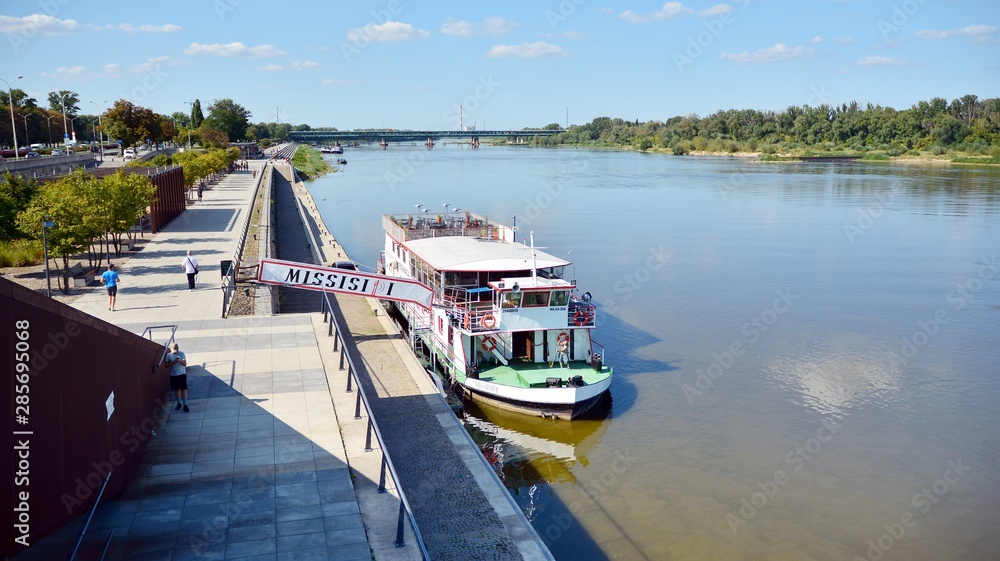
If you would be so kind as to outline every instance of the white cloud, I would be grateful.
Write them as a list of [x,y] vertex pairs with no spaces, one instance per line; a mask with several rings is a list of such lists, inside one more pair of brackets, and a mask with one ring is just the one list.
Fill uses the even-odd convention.
[[165,56],[160,56],[158,57],[152,57],[141,63],[128,67],[128,72],[140,73],[155,69],[160,65],[168,63],[169,57]]
[[61,35],[74,33],[85,30],[100,30],[98,26],[83,24],[71,19],[62,20],[46,14],[33,14],[22,17],[0,15],[0,32],[4,33],[31,36],[40,33],[44,35]]
[[[646,15],[639,14],[630,10],[622,11],[617,17],[629,23],[638,24],[644,24],[663,20],[682,15],[690,14],[694,12],[691,8],[685,7],[681,2],[668,2],[660,8]],[[710,11],[715,8],[709,8]]]
[[255,67],[254,70],[258,71],[271,72],[279,72],[283,70],[282,65],[276,64],[266,64],[268,65]]
[[974,37],[970,40],[970,44],[983,45],[987,45],[1000,44],[1000,38],[995,37],[990,35],[981,35]]
[[363,27],[351,29],[347,30],[347,39],[352,42],[365,41],[390,42],[403,41],[418,38],[426,38],[431,34],[425,30],[417,29],[410,24],[394,21],[388,21],[382,24],[370,24]]
[[314,61],[306,60],[297,60],[292,63],[292,67],[296,69],[319,68],[320,64]]
[[282,55],[287,54],[275,46],[267,44],[250,47],[241,42],[234,42],[226,44],[217,43],[213,44],[202,44],[194,42],[184,50],[184,54],[195,55],[208,55],[224,57],[257,58],[262,58]]
[[321,85],[330,86],[347,86],[358,85],[362,83],[361,81],[342,79],[325,79],[321,81]]
[[708,16],[721,15],[726,14],[732,11],[733,6],[729,4],[717,4],[699,12],[699,16]]
[[565,49],[542,41],[531,43],[526,43],[518,45],[496,45],[490,48],[486,55],[487,58],[504,58],[511,57],[530,58],[556,56],[567,56],[572,53]]
[[515,22],[496,16],[491,16],[486,18],[481,22],[472,22],[464,20],[455,20],[449,17],[442,26],[440,30],[442,34],[454,36],[467,37],[475,36],[479,35],[484,36],[499,36],[508,34],[519,25]]
[[121,66],[117,63],[108,63],[103,68],[103,72],[112,74],[116,74],[121,71]]
[[449,17],[442,26],[440,30],[441,33],[446,35],[464,37],[470,37],[476,35],[475,26],[471,21],[461,20],[456,21]]
[[748,50],[741,53],[723,53],[720,58],[734,61],[740,63],[756,63],[773,62],[809,58],[815,50],[813,48],[801,47],[790,47],[781,43],[777,43],[770,47],[761,49],[750,53]]
[[822,35],[815,35],[810,41],[810,43],[818,43],[822,42],[823,38]]
[[973,37],[991,34],[997,32],[997,27],[988,25],[974,25],[966,27],[948,30],[918,30],[915,34],[917,37],[928,40],[941,40],[956,37],[972,36]]
[[181,30],[180,26],[173,24],[165,24],[160,26],[148,25],[133,26],[131,23],[125,23],[118,26],[119,30],[127,32],[139,32],[164,33],[177,32]]
[[908,66],[913,64],[906,59],[902,59],[885,56],[867,56],[857,61],[857,66]]

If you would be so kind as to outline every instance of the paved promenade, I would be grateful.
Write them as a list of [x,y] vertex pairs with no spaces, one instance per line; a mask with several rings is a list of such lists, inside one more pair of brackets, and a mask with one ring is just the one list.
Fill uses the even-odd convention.
[[[77,559],[97,559],[110,530],[116,531],[107,559],[149,560],[220,559],[273,560],[371,560],[371,555],[310,315],[221,319],[220,260],[230,258],[253,193],[254,181],[249,170],[229,175],[146,245],[120,272],[123,283],[115,313],[108,310],[104,291],[97,288],[75,302],[75,307],[140,334],[146,326],[177,325],[176,338],[189,361],[190,413],[165,408],[165,419],[147,448],[148,460],[126,494],[100,506]],[[82,517],[17,557],[18,561],[67,559],[83,521]],[[179,263],[189,248],[198,259],[201,271],[197,290],[189,291]],[[170,331],[159,330],[155,339],[163,341]]]

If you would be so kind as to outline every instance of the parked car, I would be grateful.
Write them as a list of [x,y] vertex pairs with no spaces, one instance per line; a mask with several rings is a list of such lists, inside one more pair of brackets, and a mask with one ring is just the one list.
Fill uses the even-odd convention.
[[38,158],[40,157],[40,153],[36,151],[32,151],[28,152],[25,157],[30,159],[33,158]]
[[123,155],[123,159],[127,161],[130,160],[134,159],[136,157],[136,153],[134,149],[132,148],[126,148],[124,151]]
[[356,264],[353,261],[345,260],[335,261],[332,265],[333,267],[348,270],[358,271]]
[[60,156],[64,155],[64,152],[60,149],[55,149],[51,151],[51,156]]

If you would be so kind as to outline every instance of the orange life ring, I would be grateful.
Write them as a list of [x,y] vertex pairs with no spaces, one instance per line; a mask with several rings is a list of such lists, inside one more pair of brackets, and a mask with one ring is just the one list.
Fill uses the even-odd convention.
[[573,318],[574,320],[574,324],[578,326],[584,326],[589,320],[589,316],[582,308],[575,313]]
[[492,313],[486,315],[481,319],[480,323],[483,328],[488,329],[493,329],[496,324],[496,319]]
[[483,340],[481,344],[482,349],[487,352],[491,352],[496,349],[497,345],[496,341],[492,335],[487,335]]
[[569,340],[569,334],[565,332],[561,332],[557,337],[557,343],[561,343]]

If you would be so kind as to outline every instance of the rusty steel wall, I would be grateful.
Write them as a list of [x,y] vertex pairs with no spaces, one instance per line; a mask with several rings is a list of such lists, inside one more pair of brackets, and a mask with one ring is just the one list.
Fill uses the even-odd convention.
[[[0,372],[8,372],[0,388],[3,417],[0,460],[1,554],[7,558],[89,510],[108,470],[112,472],[103,500],[122,492],[139,469],[145,444],[167,414],[163,400],[170,382],[165,368],[154,370],[164,347],[4,279],[0,277]],[[113,411],[109,417],[107,403],[113,392]]]

